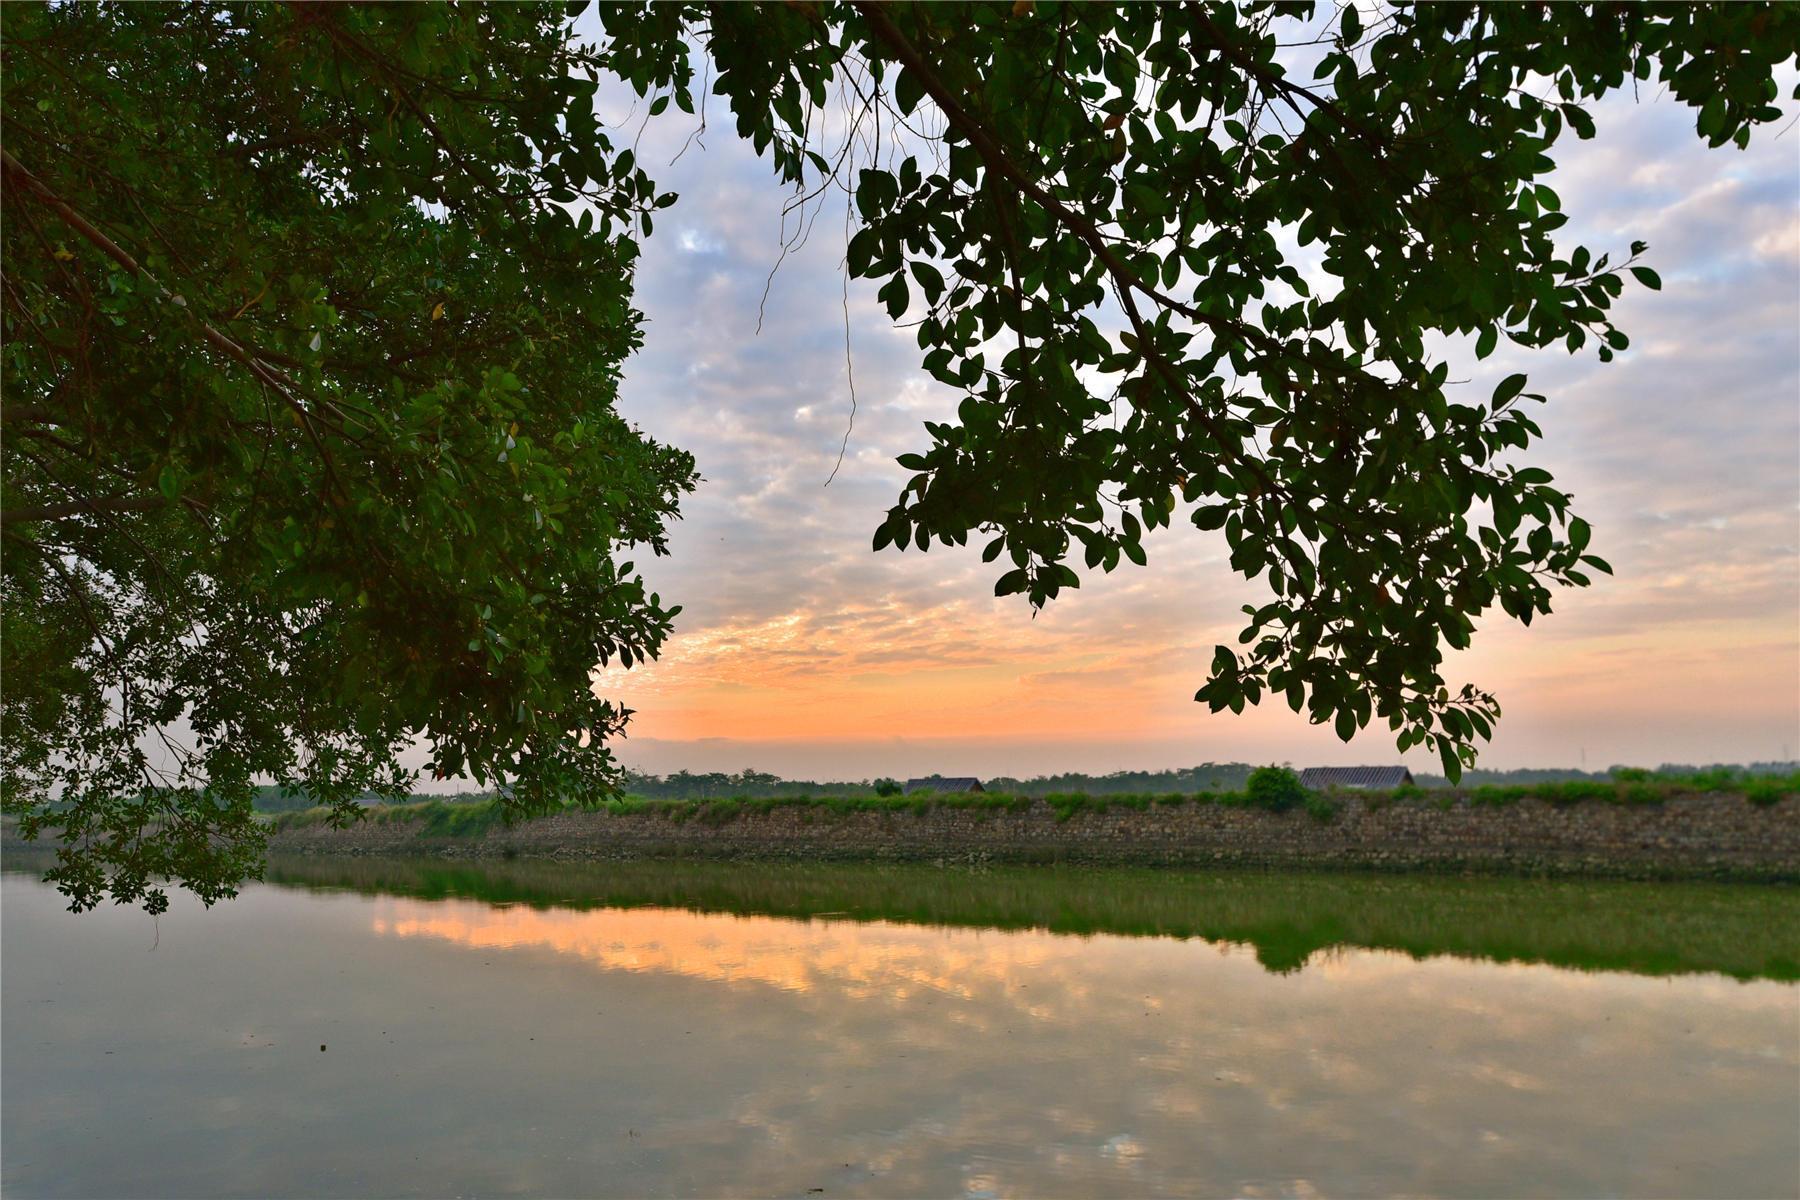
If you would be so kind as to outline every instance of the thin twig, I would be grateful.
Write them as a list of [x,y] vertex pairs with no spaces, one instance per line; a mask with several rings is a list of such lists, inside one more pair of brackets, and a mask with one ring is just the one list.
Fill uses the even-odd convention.
[[857,407],[854,380],[851,346],[851,324],[848,304],[849,274],[847,251],[851,222],[851,195],[847,189],[845,219],[846,254],[842,266],[842,301],[844,325],[846,371],[851,402],[849,421],[834,468],[823,486],[829,487],[841,468],[847,449],[848,440],[853,430]]

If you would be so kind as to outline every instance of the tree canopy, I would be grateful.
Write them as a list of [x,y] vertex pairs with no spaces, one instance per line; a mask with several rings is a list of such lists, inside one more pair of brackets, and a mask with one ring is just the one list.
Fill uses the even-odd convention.
[[654,655],[676,610],[646,592],[626,547],[662,550],[665,526],[694,477],[690,456],[645,439],[613,412],[619,365],[641,339],[629,298],[636,243],[660,198],[594,119],[595,57],[571,41],[561,9],[500,6],[490,9],[136,5],[9,7],[5,17],[5,756],[7,804],[29,833],[52,827],[64,843],[56,879],[84,906],[103,895],[161,904],[155,878],[171,874],[208,899],[228,892],[261,857],[250,801],[254,781],[272,778],[353,815],[358,794],[403,795],[412,781],[399,756],[421,736],[438,771],[505,787],[521,811],[611,794],[608,738],[626,717],[590,690],[593,667]]
[[607,796],[618,778],[606,744],[629,715],[593,695],[593,667],[654,656],[677,609],[648,592],[626,555],[659,551],[695,464],[627,425],[613,410],[620,365],[641,338],[629,291],[637,245],[668,203],[592,103],[603,79],[621,78],[647,100],[647,119],[690,120],[710,90],[803,201],[840,188],[857,216],[846,265],[916,330],[923,369],[962,397],[955,420],[929,423],[905,490],[873,536],[876,550],[983,542],[999,591],[1042,606],[1090,570],[1145,563],[1144,534],[1178,518],[1225,535],[1233,568],[1268,588],[1195,697],[1233,712],[1273,695],[1346,737],[1379,720],[1407,747],[1432,744],[1454,778],[1499,716],[1492,695],[1446,684],[1443,659],[1493,607],[1526,624],[1605,565],[1566,493],[1524,454],[1539,434],[1523,374],[1478,397],[1449,383],[1445,337],[1611,355],[1629,344],[1608,313],[1629,282],[1658,287],[1642,247],[1565,247],[1552,150],[1594,134],[1591,103],[1621,86],[1653,85],[1694,109],[1698,136],[1724,147],[1783,117],[1776,74],[1800,56],[1800,12],[1787,5],[1253,5],[881,4],[603,4],[596,43],[577,38],[568,6],[12,5],[0,19],[4,93],[3,742],[6,811],[63,843],[56,877],[78,907],[112,897],[160,907],[164,875],[213,900],[256,869],[262,843],[249,800],[261,779],[316,795],[350,819],[360,793],[405,794],[401,752],[423,738],[436,770],[497,786],[517,813]]

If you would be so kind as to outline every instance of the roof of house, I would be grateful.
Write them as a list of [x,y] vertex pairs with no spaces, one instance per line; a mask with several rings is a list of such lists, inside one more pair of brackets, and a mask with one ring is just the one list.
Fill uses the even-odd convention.
[[904,789],[907,794],[917,790],[930,790],[940,792],[972,792],[984,790],[979,779],[972,777],[930,777],[908,779]]
[[1337,787],[1377,789],[1392,789],[1415,782],[1405,766],[1363,766],[1359,767],[1318,767],[1304,769],[1301,774],[1301,782],[1304,787],[1315,790]]

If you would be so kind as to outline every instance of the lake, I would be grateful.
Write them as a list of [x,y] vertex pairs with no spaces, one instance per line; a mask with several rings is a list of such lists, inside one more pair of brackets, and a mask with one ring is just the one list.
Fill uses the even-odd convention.
[[10,854],[4,879],[0,1174],[6,1196],[753,1196],[1568,1195],[1790,1196],[1800,1180],[1800,892],[1770,887],[1022,868],[978,871],[908,867],[279,861],[239,898],[208,910],[179,898],[161,919],[118,909],[78,916]]

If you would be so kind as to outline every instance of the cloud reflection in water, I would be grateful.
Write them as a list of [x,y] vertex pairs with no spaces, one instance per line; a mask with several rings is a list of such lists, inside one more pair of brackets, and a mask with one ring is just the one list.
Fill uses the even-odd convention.
[[1248,948],[1187,941],[694,914],[670,909],[570,911],[383,898],[372,903],[374,934],[578,963],[605,978],[647,976],[695,1027],[752,1039],[757,1051],[718,1060],[716,1113],[644,1135],[728,1145],[744,1191],[778,1188],[795,1156],[834,1146],[828,1156],[853,1165],[834,1186],[892,1194],[1208,1193],[1622,1191],[1635,1194],[1703,1191],[1725,1163],[1750,1190],[1790,1185],[1797,1159],[1800,1000],[1791,986],[1700,977],[1670,981],[1355,950],[1327,952],[1292,974],[1269,974]]

